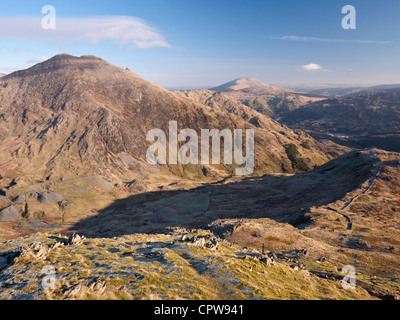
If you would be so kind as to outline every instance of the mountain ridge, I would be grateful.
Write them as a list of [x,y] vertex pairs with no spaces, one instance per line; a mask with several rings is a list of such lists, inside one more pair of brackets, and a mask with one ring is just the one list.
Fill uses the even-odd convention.
[[293,90],[282,87],[263,83],[259,80],[251,77],[245,76],[247,77],[242,77],[231,81],[217,87],[212,88],[209,90],[220,92],[227,92],[238,91],[242,90],[251,93],[256,93],[273,94],[285,92],[294,92]]
[[291,111],[302,107],[310,103],[326,99],[327,98],[317,95],[299,92],[284,87],[265,84],[259,80],[247,77],[243,77],[232,81],[217,87],[212,88],[210,90],[222,93],[267,116],[277,120],[284,114]]

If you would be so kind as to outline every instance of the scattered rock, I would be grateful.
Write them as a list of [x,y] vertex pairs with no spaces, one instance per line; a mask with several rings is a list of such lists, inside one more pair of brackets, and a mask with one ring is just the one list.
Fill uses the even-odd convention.
[[0,196],[0,203],[7,203],[11,201],[7,198],[2,196]]
[[11,206],[6,208],[0,211],[0,222],[13,222],[17,221],[20,217],[21,216],[20,211],[20,207],[17,205],[13,205]]
[[56,242],[51,248],[51,250],[54,250],[58,248],[59,247],[64,245],[64,243],[60,242]]
[[190,240],[189,236],[186,234],[182,236],[180,241],[185,242]]
[[47,204],[56,204],[64,199],[64,198],[62,195],[50,192],[51,193],[37,193],[37,199],[40,203]]
[[206,243],[206,247],[213,250],[218,250],[218,242],[216,240],[212,240]]
[[193,243],[195,246],[200,247],[205,247],[206,243],[206,242],[205,238],[201,237],[202,238],[200,238],[195,239],[194,237]]
[[130,182],[125,184],[125,185],[129,190],[129,192],[134,193],[143,193],[149,191],[149,187],[146,184],[146,183],[141,180],[134,180]]
[[105,282],[103,281],[95,281],[87,288],[93,292],[97,292],[95,293],[103,294],[107,287]]
[[77,297],[80,292],[82,288],[82,285],[80,284],[78,284],[73,286],[69,288],[68,288],[63,292],[67,299],[72,299]]
[[24,194],[20,195],[18,195],[13,198],[12,201],[16,203],[22,203],[26,201],[26,195]]
[[310,274],[308,270],[301,270],[300,272],[306,276],[310,276]]
[[270,258],[267,256],[264,257],[259,260],[268,266],[274,265],[274,261]]
[[35,190],[39,189],[40,186],[39,185],[36,185],[28,187],[28,190],[31,191],[37,191]]
[[77,193],[82,193],[90,191],[92,188],[93,190],[93,186],[87,186],[85,187],[77,188],[69,190],[68,189],[68,193],[72,194]]
[[52,249],[45,245],[39,242],[34,242],[26,247],[25,247],[20,250],[20,254],[19,259],[21,258],[25,258],[39,260],[45,261],[48,258],[49,254]]
[[79,245],[83,243],[83,242],[86,238],[84,236],[80,236],[74,233],[67,239],[66,244],[69,245]]

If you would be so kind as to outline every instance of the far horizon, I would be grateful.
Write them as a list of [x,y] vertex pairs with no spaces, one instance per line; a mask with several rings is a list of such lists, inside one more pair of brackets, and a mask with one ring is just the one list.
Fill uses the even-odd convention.
[[49,7],[38,1],[20,0],[16,6],[13,2],[3,4],[0,20],[0,73],[8,73],[28,67],[63,52],[77,56],[90,54],[98,56],[115,65],[129,68],[146,79],[166,88],[207,88],[217,86],[243,76],[250,76],[266,83],[290,87],[311,87],[322,86],[337,87],[368,86],[400,83],[400,66],[397,62],[400,42],[398,32],[400,25],[397,15],[397,0],[383,0],[378,7],[375,1],[369,0],[353,3],[356,10],[357,24],[354,30],[343,29],[342,21],[345,16],[342,11],[347,2],[343,1],[325,2],[310,0],[295,3],[286,0],[277,2],[269,1],[212,1],[192,2],[152,0],[146,2],[121,0],[116,3],[72,0],[67,3],[56,0],[51,3],[56,18],[55,29],[42,27],[48,22]]
[[[400,82],[398,83],[297,83],[293,84],[289,83],[268,83],[264,82],[260,79],[255,78],[248,75],[246,75],[233,79],[228,80],[224,83],[214,84],[199,86],[186,86],[182,85],[176,86],[161,86],[169,90],[188,90],[209,89],[223,85],[237,80],[249,78],[257,80],[269,85],[277,86],[281,86],[289,89],[296,90],[310,90],[326,89],[355,88],[359,87],[362,88],[367,88],[377,86],[400,86]],[[56,55],[50,58],[42,59],[44,61],[39,61],[33,65],[28,67],[14,70],[8,73],[0,72],[0,74],[5,76],[21,70],[29,69],[30,68],[45,61],[60,55],[72,55],[64,52]],[[89,56],[89,54],[84,54],[80,56]],[[118,65],[118,67],[125,68],[124,66]]]

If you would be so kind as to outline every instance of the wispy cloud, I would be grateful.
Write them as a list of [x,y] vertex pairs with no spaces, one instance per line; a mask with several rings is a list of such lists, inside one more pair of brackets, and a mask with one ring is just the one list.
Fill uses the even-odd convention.
[[345,39],[335,39],[323,38],[304,36],[298,36],[288,35],[287,36],[273,37],[270,38],[277,40],[291,41],[304,42],[317,42],[334,43],[365,44],[374,44],[385,45],[393,43],[394,42],[388,41],[383,41],[367,40]]
[[136,17],[124,16],[103,16],[101,17],[73,18],[65,18],[57,17],[57,28],[54,30],[45,30],[41,28],[41,18],[24,18],[18,17],[14,18],[4,17],[0,17],[0,38],[9,38],[29,40],[37,42],[52,43],[59,45],[74,44],[96,44],[103,41],[111,41],[116,44],[121,45],[132,45],[138,48],[143,49],[155,47],[170,47],[161,33],[141,19]]
[[303,70],[308,71],[320,71],[324,69],[319,65],[314,63],[311,63],[303,66],[301,66],[302,71]]
[[26,60],[26,64],[35,64],[43,62],[49,59],[48,57],[42,56],[43,57],[39,57],[31,59],[27,61]]
[[7,74],[17,71],[22,69],[20,68],[4,67],[0,66],[0,73],[5,74]]

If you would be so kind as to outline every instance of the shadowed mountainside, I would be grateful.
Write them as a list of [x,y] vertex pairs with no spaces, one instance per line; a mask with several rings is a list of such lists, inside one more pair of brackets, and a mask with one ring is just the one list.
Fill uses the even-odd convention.
[[296,175],[269,175],[261,177],[253,177],[234,182],[223,182],[204,185],[195,189],[183,191],[170,190],[146,193],[115,201],[112,205],[99,211],[96,215],[83,220],[72,226],[71,230],[78,233],[93,237],[111,237],[135,233],[151,233],[161,231],[168,227],[178,227],[197,228],[208,224],[217,219],[248,218],[270,218],[279,222],[290,221],[295,224],[301,224],[305,215],[313,208],[330,206],[337,201],[347,199],[349,194],[356,192],[374,176],[374,172],[381,162],[378,157],[371,153],[361,153],[353,152],[332,161],[325,165],[310,172]]

